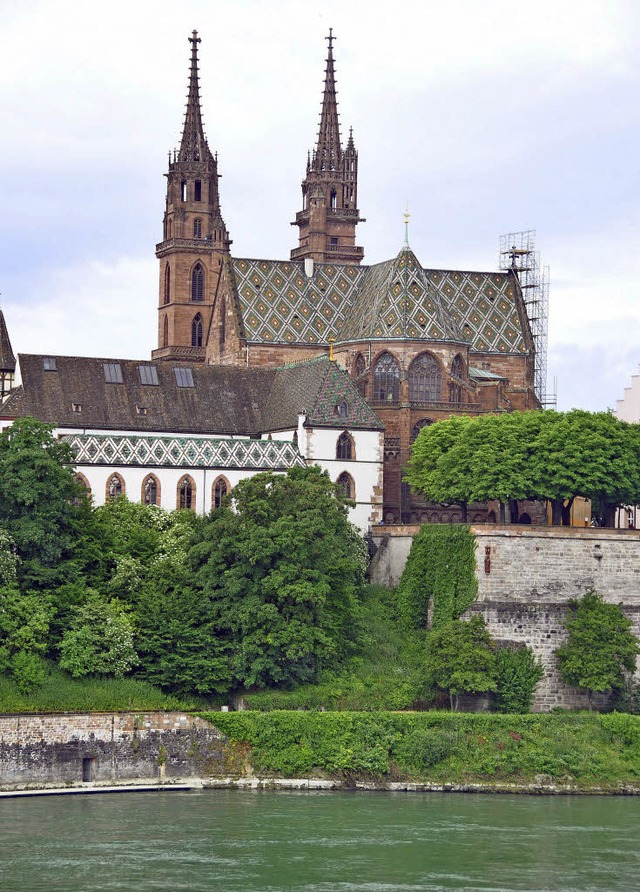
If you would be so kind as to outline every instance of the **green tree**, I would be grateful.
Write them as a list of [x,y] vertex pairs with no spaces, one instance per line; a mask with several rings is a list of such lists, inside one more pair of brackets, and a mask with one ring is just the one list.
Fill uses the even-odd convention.
[[182,511],[171,514],[171,524],[161,535],[159,551],[152,563],[141,590],[136,609],[139,630],[137,644],[141,666],[139,672],[146,680],[177,693],[222,694],[228,691],[232,683],[231,650],[227,637],[218,628],[211,599],[195,581],[193,570],[188,561],[188,553],[200,527],[192,513]]
[[197,578],[203,592],[210,599],[219,636],[233,647],[232,667],[236,682],[247,687],[284,686],[317,679],[320,669],[339,665],[351,652],[356,633],[360,597],[363,591],[366,552],[363,540],[347,519],[347,504],[326,473],[314,467],[290,469],[286,474],[263,473],[240,482],[233,490],[233,504],[213,512],[205,528],[203,540],[189,557],[200,567]]
[[536,685],[543,675],[543,669],[540,661],[536,659],[530,647],[500,647],[496,653],[496,675],[497,691],[495,701],[497,710],[504,713],[526,713],[530,712]]
[[475,615],[468,621],[455,620],[445,624],[429,633],[426,640],[426,667],[431,681],[440,690],[448,692],[452,710],[457,711],[460,694],[489,692],[497,690],[494,645],[481,615]]
[[133,646],[134,629],[132,618],[117,599],[106,601],[96,592],[90,592],[85,604],[75,609],[75,617],[69,629],[64,633],[60,647],[60,666],[74,677],[98,674],[121,678],[138,663],[138,658]]
[[592,692],[606,692],[624,687],[625,671],[632,672],[636,669],[636,657],[640,650],[637,639],[631,631],[632,623],[622,612],[621,605],[608,603],[594,589],[590,589],[580,600],[575,599],[569,600],[569,613],[565,624],[568,631],[568,640],[555,651],[561,674],[566,682],[576,687],[585,688],[588,692],[590,709]]
[[406,476],[407,481],[429,499],[437,502],[498,500],[502,506],[511,501],[524,499],[547,500],[552,504],[552,522],[559,525],[577,495],[596,501],[601,508],[604,524],[612,524],[616,506],[640,502],[640,432],[637,426],[620,421],[609,413],[593,413],[574,410],[566,413],[539,411],[482,416],[461,421],[455,417],[423,428],[415,442]]
[[21,592],[16,585],[0,586],[0,673],[12,674],[20,689],[26,691],[44,681],[46,670],[44,659],[53,609],[49,600],[37,592]]
[[71,470],[73,456],[68,445],[53,438],[50,427],[31,418],[20,418],[0,434],[0,524],[11,536],[20,560],[18,564],[18,578],[23,588],[47,588],[65,576],[64,562],[72,552],[74,518],[80,489]]

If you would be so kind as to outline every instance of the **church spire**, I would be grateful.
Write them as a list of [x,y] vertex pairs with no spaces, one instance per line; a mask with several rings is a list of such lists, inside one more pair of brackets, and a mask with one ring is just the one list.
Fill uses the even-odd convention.
[[357,208],[357,179],[358,157],[351,129],[346,149],[342,150],[340,139],[333,46],[334,37],[331,28],[328,37],[328,52],[326,62],[323,99],[316,147],[307,161],[306,176],[302,183],[303,206],[292,225],[299,226],[299,246],[291,251],[291,259],[311,259],[320,262],[359,264],[365,255],[363,249],[355,244],[355,230],[358,222],[364,222]]
[[205,361],[206,333],[209,329],[222,269],[222,257],[229,254],[231,242],[220,208],[217,156],[210,151],[205,137],[201,113],[198,68],[198,46],[200,39],[194,29],[190,38],[191,48],[189,87],[180,148],[169,156],[166,201],[163,228],[163,240],[156,247],[156,255],[160,262],[160,279],[158,313],[158,347],[152,354],[157,359],[177,359],[187,357],[192,360]]
[[204,133],[200,103],[198,61],[198,45],[201,41],[195,29],[189,39],[192,46],[189,86],[182,138],[177,160],[181,162],[198,162],[211,159],[211,154]]
[[312,169],[318,172],[337,170],[341,161],[342,153],[340,139],[333,47],[334,38],[330,27],[328,38],[328,54],[326,62],[324,90],[317,144],[313,154]]

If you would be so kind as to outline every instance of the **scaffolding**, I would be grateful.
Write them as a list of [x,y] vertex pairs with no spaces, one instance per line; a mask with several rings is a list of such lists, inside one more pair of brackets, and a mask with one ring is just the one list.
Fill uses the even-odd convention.
[[555,383],[553,392],[547,392],[548,311],[549,303],[549,267],[540,265],[540,255],[535,249],[536,233],[535,229],[508,233],[500,235],[499,269],[504,270],[512,270],[517,276],[520,284],[533,338],[535,354],[534,381],[536,395],[543,408],[556,408],[557,402]]

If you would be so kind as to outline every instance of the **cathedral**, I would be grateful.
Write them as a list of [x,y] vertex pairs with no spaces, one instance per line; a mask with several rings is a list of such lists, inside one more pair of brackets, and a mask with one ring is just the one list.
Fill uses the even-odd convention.
[[158,345],[153,358],[252,368],[276,367],[329,355],[346,373],[384,425],[383,519],[388,523],[451,519],[421,503],[401,480],[413,441],[422,427],[450,415],[538,408],[534,383],[535,347],[517,273],[456,271],[424,268],[405,240],[397,256],[367,267],[364,248],[356,244],[358,223],[362,220],[358,204],[358,156],[352,132],[343,146],[338,117],[332,33],[329,34],[320,122],[316,144],[308,159],[302,186],[302,206],[292,223],[298,228],[298,242],[286,260],[237,258],[231,254],[231,241],[222,216],[218,186],[218,164],[205,139],[200,108],[198,70],[198,35],[193,32],[188,98],[181,144],[169,165],[162,241],[155,248],[160,266]]
[[[301,207],[294,216],[298,240],[287,259],[246,259],[231,254],[232,241],[222,216],[217,156],[205,138],[199,93],[198,34],[192,32],[188,97],[180,147],[170,155],[161,243],[155,247],[159,264],[158,345],[149,361],[19,355],[22,384],[9,392],[0,410],[0,425],[27,413],[56,426],[59,436],[68,437],[77,455],[77,469],[97,504],[122,492],[148,503],[209,511],[239,479],[263,469],[282,470],[308,461],[321,464],[354,502],[352,518],[364,531],[372,525],[460,520],[454,507],[426,505],[402,480],[413,441],[423,427],[453,414],[475,414],[539,408],[534,386],[535,346],[517,272],[446,271],[423,266],[411,249],[406,231],[404,243],[392,259],[367,266],[364,248],[356,244],[360,216],[358,193],[358,156],[352,131],[343,144],[337,108],[333,35],[329,34],[319,131],[303,178]],[[478,505],[468,519],[488,520],[487,507]],[[6,355],[13,357],[5,328],[0,330]],[[12,367],[2,380],[14,380]]]

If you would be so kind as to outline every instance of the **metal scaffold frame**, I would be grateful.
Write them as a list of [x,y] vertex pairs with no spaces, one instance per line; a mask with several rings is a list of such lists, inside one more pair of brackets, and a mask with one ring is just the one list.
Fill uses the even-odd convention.
[[549,285],[550,281],[549,266],[540,265],[540,254],[535,250],[536,230],[523,230],[500,235],[499,269],[504,270],[513,270],[518,276],[529,321],[535,349],[535,367],[534,374],[535,392],[543,408],[555,408],[557,403],[556,393],[547,393],[548,310],[549,304]]

